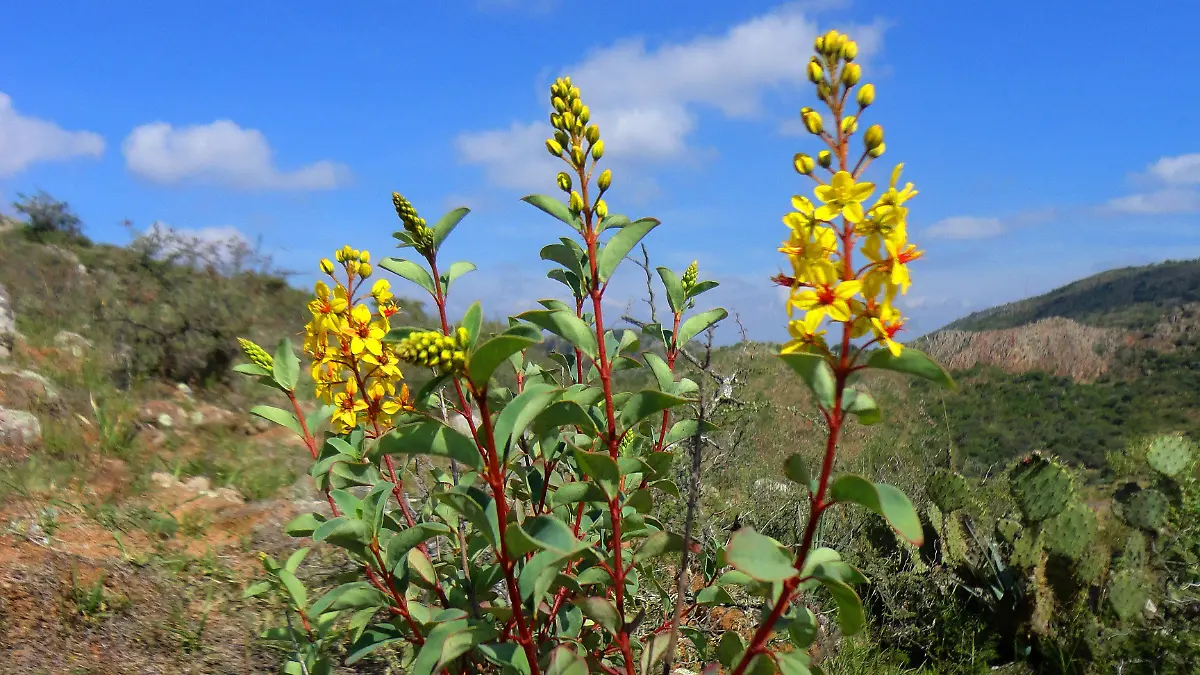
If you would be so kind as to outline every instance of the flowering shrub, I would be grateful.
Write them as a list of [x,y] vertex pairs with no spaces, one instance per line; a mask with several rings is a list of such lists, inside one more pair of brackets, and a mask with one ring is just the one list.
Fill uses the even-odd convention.
[[[446,303],[455,281],[475,265],[440,259],[443,243],[468,212],[457,208],[430,226],[404,196],[392,194],[402,229],[393,235],[413,259],[381,259],[377,265],[427,291],[439,313],[436,330],[391,325],[397,311],[388,279],[375,280],[370,255],[347,246],[319,264],[326,279],[317,283],[303,345],[321,407],[306,416],[297,397],[300,363],[285,339],[272,356],[249,341],[242,345],[251,362],[238,368],[285,393],[291,410],[259,405],[252,411],[303,437],[314,460],[311,472],[333,515],[307,514],[287,525],[290,534],[342,548],[361,570],[361,577],[314,599],[295,575],[308,550],[303,548],[282,565],[264,556],[267,579],[247,590],[248,596],[275,590],[288,599],[289,626],[268,633],[293,654],[284,672],[328,673],[338,635],[349,635],[348,664],[386,646],[398,653],[406,673],[651,673],[681,659],[681,633],[707,671],[720,666],[732,673],[819,673],[806,652],[818,633],[816,618],[805,602],[819,586],[836,602],[841,632],[852,635],[866,621],[855,587],[868,581],[833,550],[813,545],[821,514],[839,504],[856,503],[884,517],[904,539],[920,544],[922,527],[908,497],[891,486],[833,472],[840,433],[851,417],[870,425],[882,417],[872,397],[850,386],[864,368],[894,370],[952,385],[944,369],[895,340],[904,320],[892,303],[910,284],[907,265],[921,255],[906,239],[907,201],[916,194],[911,184],[897,190],[900,166],[880,194],[861,175],[885,150],[879,124],[858,133],[859,121],[875,98],[873,85],[860,85],[855,42],[834,31],[817,39],[808,73],[831,116],[829,128],[815,109],[801,112],[807,129],[829,147],[815,156],[796,154],[795,169],[815,184],[815,202],[797,194],[784,221],[791,231],[783,247],[793,271],[774,280],[792,289],[787,308],[792,339],[779,355],[809,387],[828,428],[825,453],[813,472],[799,454],[782,466],[787,477],[811,491],[804,539],[795,550],[749,528],[736,531],[724,546],[705,547],[669,530],[653,515],[655,500],[681,496],[673,478],[674,450],[687,441],[696,444],[710,424],[687,414],[699,384],[676,374],[676,357],[689,341],[727,316],[725,309],[694,310],[698,298],[718,284],[700,278],[696,262],[680,274],[658,267],[672,321],[617,334],[606,326],[602,302],[609,282],[626,256],[660,221],[611,213],[612,171],[599,168],[605,145],[577,86],[565,77],[550,86],[552,136],[545,148],[566,165],[556,181],[566,200],[535,194],[523,200],[567,226],[571,235],[541,249],[541,258],[559,266],[549,272],[570,294],[510,318],[507,331],[484,336],[479,302],[452,325]],[[734,604],[732,593],[761,600],[762,615],[752,634],[709,634],[685,623],[696,607]],[[680,576],[695,564],[702,579],[671,596],[653,563],[678,555]],[[646,368],[655,386],[640,391],[617,391],[614,373]],[[539,364],[527,351],[550,332],[570,347]],[[435,375],[414,394],[403,382],[404,370],[429,367]],[[404,476],[426,475],[423,498],[411,500]],[[646,588],[662,598],[652,606],[638,599]],[[512,389],[498,383],[501,372],[516,378]]]

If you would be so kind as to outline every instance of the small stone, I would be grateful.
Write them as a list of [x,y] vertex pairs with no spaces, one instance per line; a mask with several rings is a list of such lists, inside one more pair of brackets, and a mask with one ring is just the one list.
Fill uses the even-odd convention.
[[14,315],[10,298],[5,288],[0,284],[0,359],[5,359],[9,357],[15,345],[17,334]]
[[81,358],[89,350],[94,346],[92,342],[78,333],[63,330],[57,333],[53,339],[53,344],[58,348],[69,353],[76,358]]
[[155,420],[157,426],[161,428],[173,428],[174,423],[170,415],[166,413],[160,413]]
[[39,421],[33,414],[25,411],[11,410],[0,407],[0,446],[28,446],[41,440],[41,430]]
[[210,490],[211,484],[208,478],[201,476],[197,476],[191,478],[184,483],[183,486],[188,489],[197,492],[207,492]]

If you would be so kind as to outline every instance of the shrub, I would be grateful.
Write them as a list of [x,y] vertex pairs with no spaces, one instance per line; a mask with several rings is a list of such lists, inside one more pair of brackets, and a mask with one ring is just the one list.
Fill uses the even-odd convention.
[[[443,243],[468,213],[457,208],[430,225],[401,194],[391,195],[403,229],[394,236],[414,256],[375,263],[427,292],[439,314],[434,329],[400,325],[389,280],[378,279],[369,253],[346,246],[321,262],[303,345],[321,408],[306,415],[297,394],[302,365],[285,338],[272,355],[249,340],[241,342],[250,362],[237,369],[284,393],[291,409],[257,406],[253,411],[302,437],[313,459],[311,473],[332,514],[307,513],[288,525],[289,534],[341,548],[361,570],[360,577],[314,598],[296,576],[307,547],[282,564],[263,556],[267,579],[246,590],[249,597],[274,590],[286,599],[293,622],[267,635],[293,652],[288,672],[328,673],[339,628],[349,642],[347,664],[383,649],[395,651],[407,672],[651,673],[691,659],[735,674],[818,670],[807,652],[819,633],[811,602],[832,600],[842,634],[856,634],[866,621],[856,587],[866,577],[816,538],[823,515],[839,504],[856,503],[882,516],[907,542],[922,544],[922,524],[907,497],[896,487],[833,471],[841,432],[852,422],[875,424],[882,414],[870,395],[851,386],[865,368],[893,370],[952,385],[944,369],[894,339],[905,322],[892,301],[910,286],[907,265],[922,254],[906,240],[907,201],[916,194],[911,184],[897,190],[900,166],[872,205],[875,186],[861,176],[886,150],[880,124],[858,131],[859,121],[874,100],[874,86],[860,82],[855,43],[835,31],[818,38],[808,74],[831,114],[828,131],[818,111],[803,109],[804,126],[830,149],[794,158],[794,169],[816,185],[817,202],[795,195],[784,246],[793,273],[773,280],[789,288],[790,341],[779,356],[806,384],[825,423],[825,453],[813,471],[799,454],[786,459],[783,474],[809,493],[803,535],[793,548],[746,526],[723,542],[703,540],[693,532],[698,476],[690,476],[683,533],[670,532],[656,515],[655,502],[684,495],[673,479],[674,449],[692,444],[694,453],[712,421],[687,414],[700,395],[700,383],[677,375],[679,348],[727,315],[724,309],[695,310],[696,302],[717,283],[700,277],[696,262],[681,272],[657,268],[672,320],[617,334],[607,326],[602,303],[608,283],[626,256],[659,222],[652,218],[631,219],[608,209],[613,172],[599,167],[606,147],[577,86],[564,77],[550,87],[552,136],[545,148],[567,166],[556,181],[566,200],[532,194],[523,200],[567,226],[570,235],[540,250],[571,300],[546,299],[492,335],[482,331],[482,307],[476,302],[452,325],[445,306],[455,281],[475,265],[440,259]],[[761,619],[744,631],[707,629],[691,617],[727,604],[757,609]],[[528,357],[546,330],[566,347],[552,356],[562,367],[545,368]],[[636,391],[618,390],[618,373],[647,368],[654,386]],[[415,393],[403,381],[402,369],[429,368],[435,374]],[[662,355],[642,346],[642,338],[665,345]]]

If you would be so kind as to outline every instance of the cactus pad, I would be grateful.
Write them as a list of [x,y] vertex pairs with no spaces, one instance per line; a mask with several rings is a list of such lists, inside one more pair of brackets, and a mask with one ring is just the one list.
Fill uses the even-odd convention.
[[1082,585],[1089,586],[1099,581],[1107,569],[1111,556],[1109,550],[1103,545],[1094,541],[1086,549],[1077,561],[1074,567],[1075,576]]
[[1018,535],[1022,532],[1023,528],[1020,522],[1009,518],[1004,518],[997,521],[995,526],[997,535],[1004,543],[1012,544]]
[[1138,491],[1128,498],[1122,506],[1121,513],[1122,518],[1131,526],[1147,530],[1156,530],[1164,523],[1170,505],[1167,496],[1158,490],[1150,489],[1145,489]]
[[1047,549],[1052,553],[1061,555],[1072,560],[1079,560],[1093,541],[1098,531],[1098,523],[1096,515],[1087,505],[1079,502],[1072,504],[1046,523],[1044,541]]
[[1019,463],[1011,473],[1011,492],[1025,518],[1031,522],[1040,522],[1058,515],[1068,504],[1073,492],[1073,482],[1070,474],[1064,466],[1038,453],[1032,453]]
[[1011,558],[1012,565],[1019,568],[1026,569],[1035,567],[1039,560],[1042,548],[1041,538],[1039,534],[1026,530],[1013,540],[1013,550]]
[[1123,543],[1120,555],[1119,562],[1121,569],[1140,569],[1145,563],[1147,555],[1147,544],[1145,536],[1142,532],[1135,530],[1129,534]]
[[937,470],[928,477],[925,487],[927,493],[933,503],[944,513],[949,513],[964,508],[968,502],[970,490],[970,486],[966,478],[955,472],[944,470]]
[[1130,570],[1125,570],[1114,575],[1108,586],[1108,600],[1116,614],[1123,620],[1131,619],[1141,613],[1145,607],[1150,595],[1150,589],[1142,573]]
[[1146,456],[1147,461],[1154,470],[1168,477],[1175,477],[1185,470],[1190,464],[1193,458],[1191,445],[1185,438],[1178,436],[1160,436],[1152,442]]

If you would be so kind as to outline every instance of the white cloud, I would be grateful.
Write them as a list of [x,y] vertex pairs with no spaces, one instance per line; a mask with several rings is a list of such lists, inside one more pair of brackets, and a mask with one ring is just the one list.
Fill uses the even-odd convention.
[[960,240],[986,238],[996,236],[1003,233],[1005,229],[1003,224],[999,218],[964,216],[957,216],[944,219],[935,223],[925,230],[925,235],[931,238],[951,239]]
[[1160,215],[1193,213],[1200,212],[1200,193],[1191,190],[1176,188],[1168,188],[1154,192],[1137,194],[1114,199],[1107,203],[1105,210],[1121,214],[1146,215]]
[[1172,157],[1163,157],[1148,168],[1149,173],[1168,185],[1191,185],[1200,184],[1200,152]]
[[[805,69],[818,26],[798,5],[792,4],[736,25],[723,34],[700,36],[686,42],[649,47],[643,38],[628,39],[590,53],[583,61],[562,70],[578,85],[606,141],[606,157],[619,166],[635,161],[678,162],[692,154],[687,141],[696,128],[698,109],[711,106],[728,118],[752,118],[760,114],[762,94],[776,86],[806,86]],[[506,188],[543,188],[562,165],[545,153],[543,143],[552,131],[546,121],[513,124],[507,129],[462,133],[455,143],[465,162],[482,166],[489,180]],[[864,58],[878,50],[883,27],[876,25],[852,29]]]
[[0,177],[9,177],[19,173],[34,163],[68,160],[77,157],[99,158],[104,153],[105,141],[99,134],[88,131],[68,131],[50,121],[21,115],[14,106],[11,97],[0,91]]
[[343,165],[325,159],[287,172],[275,166],[272,149],[262,131],[242,128],[230,120],[218,120],[206,125],[194,125],[176,128],[166,122],[156,122],[136,127],[121,145],[127,167],[135,174],[157,183],[172,185],[188,182],[213,184],[242,189],[309,190],[332,189],[349,181],[349,169]]

